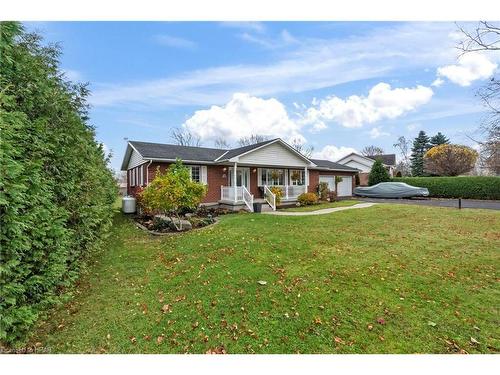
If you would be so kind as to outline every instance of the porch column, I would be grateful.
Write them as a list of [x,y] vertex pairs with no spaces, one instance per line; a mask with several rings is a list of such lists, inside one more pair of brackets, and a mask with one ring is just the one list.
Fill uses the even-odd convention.
[[237,200],[237,164],[235,161],[233,171],[233,179],[234,197],[234,201],[236,204]]
[[305,193],[309,192],[308,191],[309,179],[307,165],[304,169],[305,173],[304,172],[304,177]]
[[288,201],[289,198],[289,170],[287,169],[285,169],[285,196]]

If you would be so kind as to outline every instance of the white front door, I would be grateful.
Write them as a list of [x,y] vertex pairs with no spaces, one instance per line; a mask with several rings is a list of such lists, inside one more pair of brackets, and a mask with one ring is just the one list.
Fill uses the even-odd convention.
[[[250,187],[250,169],[248,168],[243,168],[237,167],[236,174],[236,186],[245,186],[249,191]],[[234,176],[233,167],[229,167],[229,186],[234,186],[234,181],[233,183]]]
[[352,177],[350,176],[340,176],[342,177],[342,181],[338,184],[338,192],[337,194],[339,197],[344,196],[352,196]]

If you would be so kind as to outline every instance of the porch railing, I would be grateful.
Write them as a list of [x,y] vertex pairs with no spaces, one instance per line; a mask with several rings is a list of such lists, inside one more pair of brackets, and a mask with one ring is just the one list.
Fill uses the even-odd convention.
[[[242,201],[243,199],[243,194],[242,187],[240,186],[236,187],[236,190],[234,186],[221,186],[221,200],[234,201]],[[236,195],[235,197],[235,193],[236,191]]]
[[274,212],[276,209],[276,197],[274,193],[269,189],[267,185],[265,185],[264,188],[264,198],[269,205],[270,205]]
[[288,185],[286,186],[280,186],[283,192],[283,199],[287,200],[290,199],[295,199],[300,195],[306,192],[306,186],[304,185]]
[[242,192],[243,200],[245,203],[245,204],[250,211],[251,212],[253,212],[253,195],[251,194],[250,193],[245,186],[242,186]]
[[248,209],[253,213],[253,195],[248,191],[246,187],[242,186],[237,186],[236,188],[233,186],[221,186],[221,200],[233,202],[244,202]]

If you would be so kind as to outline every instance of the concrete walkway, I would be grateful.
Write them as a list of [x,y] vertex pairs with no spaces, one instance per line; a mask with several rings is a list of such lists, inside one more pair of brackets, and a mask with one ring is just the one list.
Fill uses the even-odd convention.
[[352,206],[340,207],[321,209],[315,211],[293,212],[287,212],[286,210],[280,211],[275,211],[261,212],[265,214],[284,216],[302,216],[319,215],[328,214],[333,212],[347,210],[351,209],[366,208],[371,207],[377,203],[361,203]]

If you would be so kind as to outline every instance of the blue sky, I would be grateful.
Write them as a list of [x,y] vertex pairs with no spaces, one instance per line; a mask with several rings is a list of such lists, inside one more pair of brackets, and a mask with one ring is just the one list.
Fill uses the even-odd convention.
[[465,134],[474,132],[485,113],[474,92],[494,73],[500,60],[498,55],[469,55],[459,58],[456,46],[460,36],[454,23],[352,22],[262,22],[256,23],[178,22],[43,22],[26,24],[28,29],[42,31],[47,41],[61,43],[63,47],[62,66],[71,80],[90,82],[91,122],[97,129],[97,138],[113,153],[112,168],[119,169],[126,143],[124,139],[170,143],[170,128],[183,127],[200,136],[204,146],[211,147],[215,138],[222,137],[234,145],[240,136],[258,133],[289,140],[298,139],[314,147],[316,157],[336,160],[344,154],[371,144],[381,146],[387,152],[395,152],[392,145],[400,134],[413,139],[420,129],[432,135],[440,130],[456,143],[470,144]]

